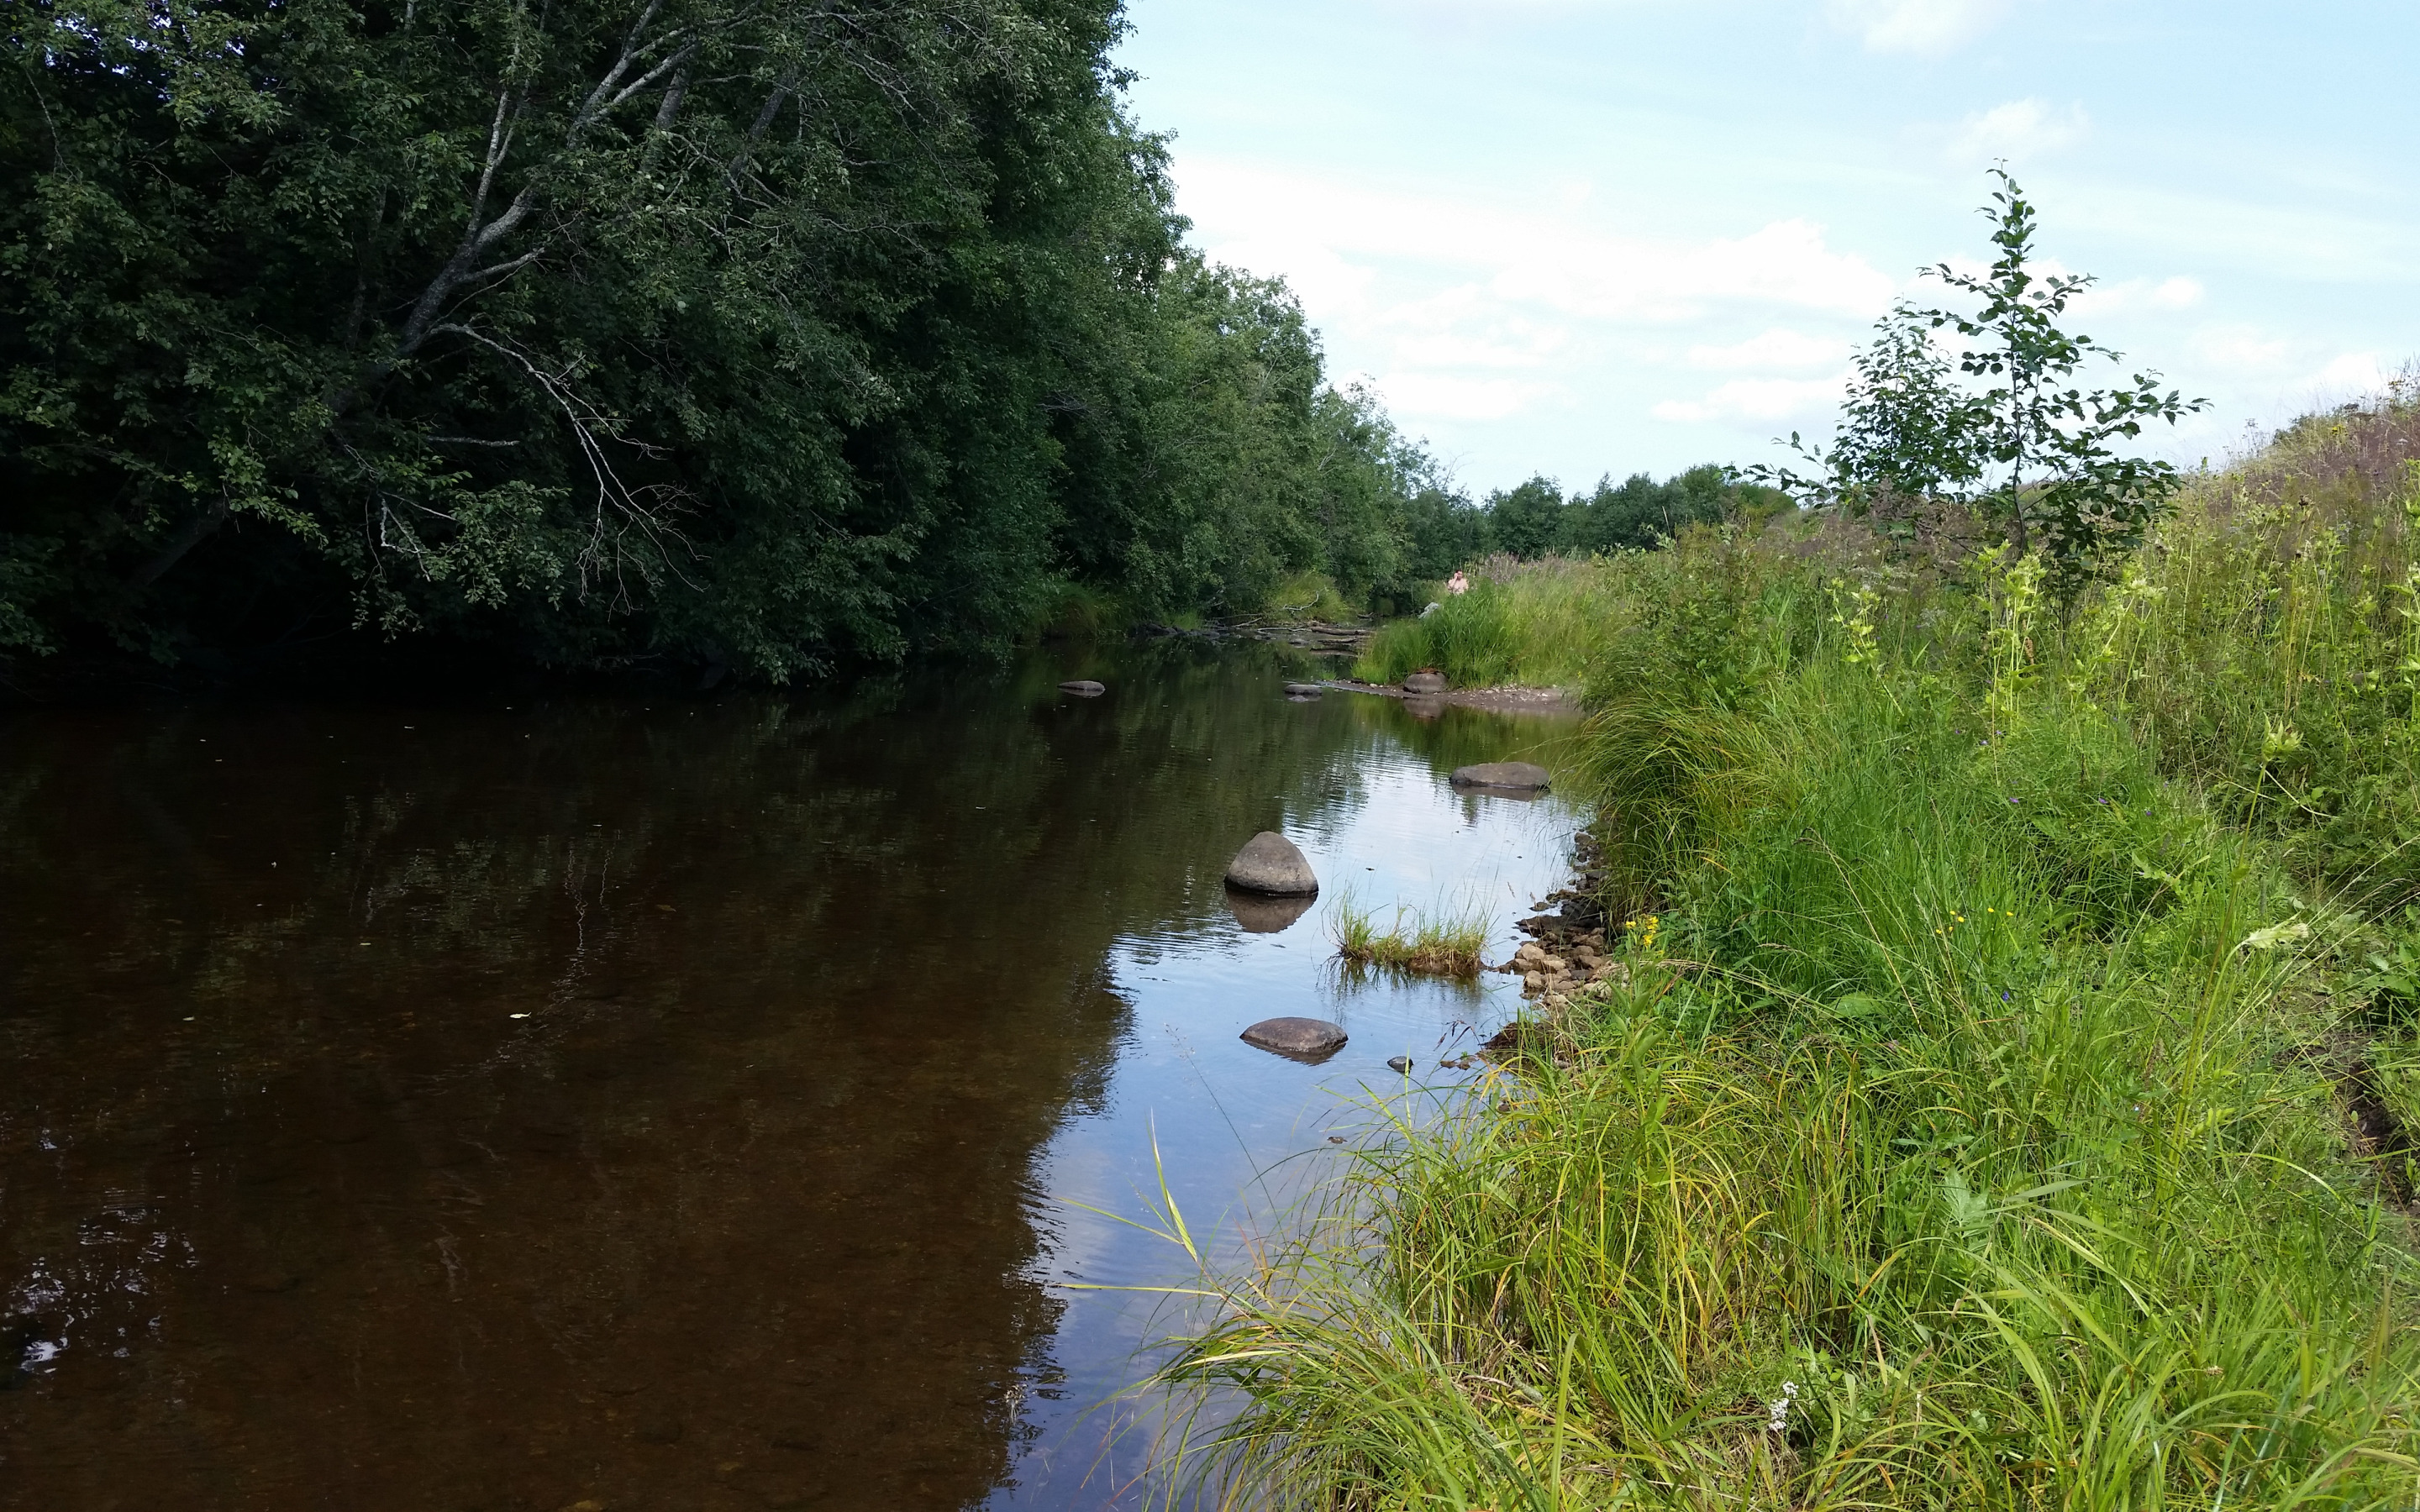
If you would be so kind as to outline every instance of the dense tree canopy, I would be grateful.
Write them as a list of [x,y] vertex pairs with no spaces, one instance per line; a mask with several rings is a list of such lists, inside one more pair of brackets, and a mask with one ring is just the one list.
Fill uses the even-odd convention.
[[1737,481],[1728,468],[1706,463],[1659,482],[1642,471],[1615,486],[1608,474],[1590,492],[1564,498],[1555,479],[1541,474],[1512,489],[1493,492],[1474,517],[1475,555],[1497,550],[1524,559],[1554,554],[1583,556],[1618,550],[1652,548],[1692,526],[1770,513],[1788,506],[1787,497],[1776,488]]
[[427,634],[557,664],[702,660],[779,678],[838,659],[1000,643],[1069,581],[1110,589],[1145,612],[1249,606],[1282,571],[1317,569],[1365,595],[1408,570],[1407,500],[1428,474],[1369,398],[1326,386],[1314,337],[1285,290],[1205,267],[1184,248],[1157,143],[1126,121],[1107,56],[1123,23],[1109,0],[0,0],[0,451],[11,481],[0,516],[0,652],[108,642],[159,656],[334,629]]

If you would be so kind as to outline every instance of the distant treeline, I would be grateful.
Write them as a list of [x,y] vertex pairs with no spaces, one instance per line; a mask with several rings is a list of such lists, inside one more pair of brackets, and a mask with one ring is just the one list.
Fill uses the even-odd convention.
[[1639,472],[1616,485],[1608,474],[1590,492],[1564,496],[1558,481],[1541,474],[1512,489],[1494,491],[1477,505],[1459,496],[1430,489],[1413,498],[1410,514],[1416,577],[1440,578],[1466,563],[1500,552],[1526,560],[1556,555],[1581,557],[1624,549],[1648,549],[1693,526],[1760,517],[1792,507],[1792,498],[1777,488],[1736,482],[1731,469],[1706,463],[1659,482]]
[[1473,509],[1369,396],[1327,382],[1316,337],[1285,287],[1207,265],[1186,245],[1160,143],[1127,119],[1109,52],[1125,24],[1114,0],[877,0],[839,9],[795,0],[0,0],[0,654],[20,665],[56,651],[177,663],[310,646],[339,663],[396,641],[551,667],[713,666],[776,680],[846,662],[1005,646],[1078,597],[1148,618],[1256,611],[1287,579],[1321,574],[1355,603],[1395,604],[1475,554],[1636,544],[1716,509],[1714,474],[1535,501],[1536,484]]

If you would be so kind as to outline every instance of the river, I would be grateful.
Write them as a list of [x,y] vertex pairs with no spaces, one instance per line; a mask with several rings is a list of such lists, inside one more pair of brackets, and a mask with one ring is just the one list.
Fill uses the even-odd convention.
[[[1162,643],[1040,655],[1001,674],[927,671],[827,692],[650,700],[498,695],[467,702],[161,703],[0,715],[0,1508],[698,1512],[727,1508],[1110,1507],[1134,1504],[1149,1436],[1102,1401],[1150,1367],[1186,1258],[1144,1228],[1162,1168],[1189,1223],[1221,1257],[1275,1225],[1306,1183],[1329,1179],[1386,1099],[1432,1109],[1457,1075],[1435,1063],[1513,1013],[1514,986],[1343,975],[1326,932],[1337,902],[1485,909],[1500,959],[1528,903],[1562,880],[1575,816],[1565,804],[1453,793],[1452,765],[1551,751],[1566,725],[1342,694],[1290,703],[1278,686],[1308,666],[1280,647]],[[1324,880],[1317,906],[1274,933],[1244,929],[1219,884],[1227,858],[1260,828],[1294,838]],[[1250,1021],[1290,1012],[1339,1020],[1351,1042],[1318,1067],[1267,1056],[1236,1039]],[[1109,686],[1095,700],[1055,690],[1076,675]]]

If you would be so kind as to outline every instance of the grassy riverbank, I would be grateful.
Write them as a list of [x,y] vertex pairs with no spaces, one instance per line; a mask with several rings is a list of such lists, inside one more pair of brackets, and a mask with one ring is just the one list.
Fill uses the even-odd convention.
[[2418,1129],[2413,895],[2420,877],[2420,412],[2392,405],[2306,424],[2238,469],[2196,480],[2147,546],[2063,614],[2032,563],[1981,557],[1955,520],[1891,539],[1851,522],[1683,544],[1497,584],[1503,622],[1578,627],[1541,662],[1584,671],[1614,915],[1659,921],[1630,932],[1628,982],[1593,988],[1467,1113],[1359,1149],[1347,1178],[1257,1273],[1214,1280],[1220,1310],[1167,1377],[1239,1394],[1242,1415],[1187,1451],[1192,1471],[1294,1506],[1396,1507],[2408,1507],[2420,1490],[2408,1128]]

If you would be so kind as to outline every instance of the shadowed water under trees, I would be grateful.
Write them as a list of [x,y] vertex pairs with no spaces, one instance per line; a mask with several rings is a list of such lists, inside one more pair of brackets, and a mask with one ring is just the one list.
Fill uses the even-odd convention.
[[[1218,878],[1238,837],[1281,825],[1314,845],[1407,781],[1442,813],[1489,811],[1443,791],[1452,765],[1519,748],[1518,726],[1464,710],[1424,724],[1382,699],[1284,702],[1279,655],[1172,642],[985,681],[904,677],[818,706],[768,699],[395,706],[178,706],[14,716],[0,803],[0,1313],[8,1331],[0,1449],[11,1505],[560,1507],[967,1504],[1012,1474],[1022,1443],[1127,1379],[1141,1319],[1053,1345],[1068,1303],[1038,1272],[1064,1219],[1036,1164],[1068,1120],[1100,1114],[1131,1039],[1163,1034],[1159,950],[1195,951],[1206,1045],[1228,1045],[1269,986],[1218,990],[1234,931]],[[1274,1061],[1215,1114],[1152,1082],[1162,1140],[1232,1199],[1234,1130],[1264,1086],[1280,1130],[1312,1092]],[[1108,1495],[1074,1449],[1023,1477],[1052,1505]],[[1316,992],[1325,938],[1310,920],[1262,949]],[[1116,1124],[1102,1158],[1148,1159],[1146,1132]],[[1064,699],[1055,682],[1086,673],[1110,685],[1101,699]],[[1367,994],[1353,1011],[1376,1047],[1389,1009]]]

